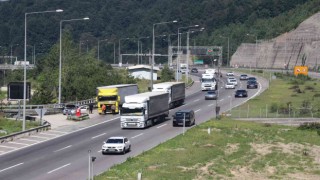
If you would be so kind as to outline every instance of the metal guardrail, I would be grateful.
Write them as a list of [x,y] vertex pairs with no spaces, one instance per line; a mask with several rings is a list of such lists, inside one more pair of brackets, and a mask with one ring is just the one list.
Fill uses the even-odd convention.
[[48,124],[35,128],[24,131],[19,132],[4,136],[0,137],[0,144],[3,143],[7,142],[12,141],[19,138],[32,135],[33,134],[35,134],[39,132],[46,131],[50,129],[51,129],[51,124],[48,123]]

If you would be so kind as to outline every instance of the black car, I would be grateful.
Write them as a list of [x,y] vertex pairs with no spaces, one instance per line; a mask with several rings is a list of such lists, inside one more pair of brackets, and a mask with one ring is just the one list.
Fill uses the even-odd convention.
[[191,71],[191,73],[198,73],[198,69],[196,68],[192,68]]
[[258,80],[254,77],[250,77],[246,80],[251,81],[256,81]]
[[247,89],[253,89],[251,88],[256,89],[258,88],[258,84],[257,81],[251,80],[249,81],[247,81]]
[[236,90],[235,95],[235,97],[248,97],[248,93],[247,90],[242,89],[240,90]]
[[174,127],[179,125],[184,126],[188,126],[195,125],[195,114],[193,110],[181,110],[177,111],[172,117],[173,117],[173,125]]

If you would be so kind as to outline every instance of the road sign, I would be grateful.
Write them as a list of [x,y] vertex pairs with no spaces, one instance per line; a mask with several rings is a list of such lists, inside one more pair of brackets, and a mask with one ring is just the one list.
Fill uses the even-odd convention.
[[42,109],[35,109],[35,110],[40,117],[44,116],[47,111],[48,110],[44,108]]
[[[11,82],[9,83],[8,84],[8,89],[7,94],[8,100],[23,100],[24,98],[24,94],[23,96],[24,90],[24,82]],[[27,82],[26,85],[26,99],[30,99],[31,91],[31,86],[30,82]]]
[[203,61],[204,60],[194,60],[194,64],[204,64]]

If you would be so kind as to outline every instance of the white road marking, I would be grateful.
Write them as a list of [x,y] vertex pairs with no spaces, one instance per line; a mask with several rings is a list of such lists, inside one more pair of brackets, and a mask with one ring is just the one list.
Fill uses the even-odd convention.
[[93,137],[90,139],[94,139],[101,136],[105,135],[107,133],[103,133],[101,134]]
[[195,102],[200,101],[200,99],[197,99],[192,102]]
[[30,144],[21,143],[15,142],[9,142],[7,143],[13,144],[24,145],[29,146]]
[[220,99],[222,100],[218,100],[221,102],[225,99]]
[[199,109],[194,112],[197,112],[201,110],[202,109]]
[[215,104],[210,104],[208,105],[209,107],[214,105]]
[[37,142],[41,142],[42,141],[32,140],[23,138],[19,139],[25,141]]
[[139,134],[135,136],[131,137],[133,139],[142,135],[144,134],[142,133]]
[[43,139],[50,139],[50,137],[46,137],[34,136],[29,136],[32,137]]
[[[120,119],[120,117],[115,117],[115,118],[105,121],[95,124],[79,129],[71,132],[67,132],[66,134],[68,133],[70,135],[77,132],[81,131],[85,129],[88,129],[92,127],[99,126],[99,125],[107,123],[113,121]],[[23,149],[29,146],[25,146],[25,147],[18,148],[14,148],[13,150],[6,151],[5,153],[1,154],[0,155],[1,156],[2,156],[9,153],[19,150]],[[52,140],[57,138],[59,137],[52,137],[50,138],[46,138],[42,141],[38,142],[40,143],[35,143],[38,144],[45,142],[49,140]],[[11,147],[6,147],[9,148],[13,148]],[[30,137],[34,137],[36,136],[32,136]],[[52,131],[54,130],[49,130]],[[65,132],[60,132],[63,133]],[[40,136],[39,138],[41,138]],[[34,143],[33,145],[35,145]],[[1,148],[1,144],[0,146]]]
[[163,124],[163,125],[156,127],[159,128],[160,128],[167,125],[168,124]]
[[99,153],[103,150],[102,149],[97,152]]
[[12,149],[17,149],[19,148],[7,146],[1,145],[0,146],[0,147]]
[[47,135],[54,136],[58,136],[58,134],[46,133],[42,133],[44,132],[40,133],[40,135]]
[[6,171],[7,170],[18,166],[23,164],[25,163],[21,163],[14,165],[4,169],[0,170],[0,172]]
[[71,163],[67,164],[66,164],[51,171],[47,172],[47,174],[49,174],[56,171],[61,169],[65,167],[70,165]]
[[63,148],[59,149],[53,152],[58,152],[65,149],[72,147],[72,145],[68,145],[70,146],[67,146]]
[[50,130],[50,132],[54,132],[63,134],[67,134],[67,132],[58,131],[56,130]]

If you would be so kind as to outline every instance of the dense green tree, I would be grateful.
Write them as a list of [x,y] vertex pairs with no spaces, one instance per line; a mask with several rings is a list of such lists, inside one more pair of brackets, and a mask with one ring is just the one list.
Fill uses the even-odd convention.
[[174,78],[174,72],[171,70],[169,68],[167,64],[166,63],[161,71],[161,82],[165,82],[172,81]]

